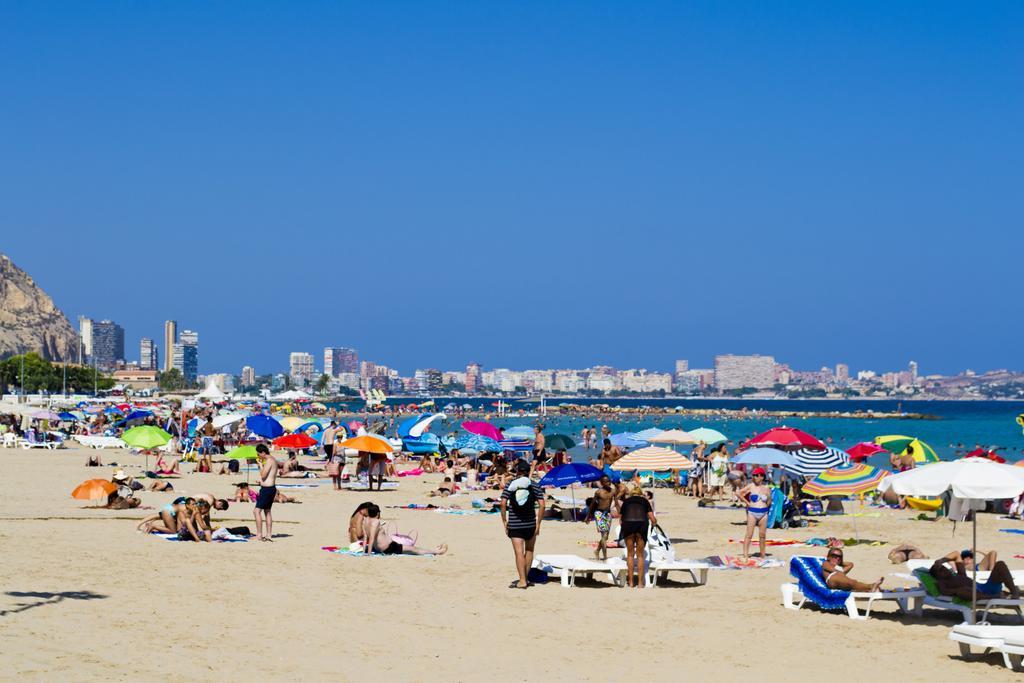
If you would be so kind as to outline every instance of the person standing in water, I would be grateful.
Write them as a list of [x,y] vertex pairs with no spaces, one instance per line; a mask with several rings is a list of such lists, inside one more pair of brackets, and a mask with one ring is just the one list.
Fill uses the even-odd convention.
[[752,482],[738,491],[737,496],[746,507],[746,529],[743,547],[743,558],[749,558],[749,548],[755,527],[758,527],[760,558],[766,557],[766,533],[771,497],[771,489],[766,483],[766,471],[761,467],[756,467],[752,473]]
[[[272,519],[271,510],[277,494],[276,481],[278,470],[278,464],[275,458],[271,457],[268,447],[264,443],[256,446],[257,457],[260,467],[260,488],[255,505],[254,514],[257,531],[257,538],[262,541],[272,541]],[[263,533],[264,521],[266,525],[266,534]]]

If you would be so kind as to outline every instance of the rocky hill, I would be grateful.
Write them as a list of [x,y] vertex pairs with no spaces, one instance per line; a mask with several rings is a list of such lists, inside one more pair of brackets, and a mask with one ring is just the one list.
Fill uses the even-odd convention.
[[50,296],[37,286],[32,278],[17,266],[4,254],[0,252],[0,358],[25,352],[35,351],[47,359],[55,361],[76,360],[79,340],[78,333],[62,311],[57,308]]

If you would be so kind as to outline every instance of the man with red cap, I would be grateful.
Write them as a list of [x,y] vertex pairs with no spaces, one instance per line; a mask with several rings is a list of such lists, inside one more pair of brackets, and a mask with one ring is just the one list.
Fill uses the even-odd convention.
[[749,557],[749,548],[755,527],[758,527],[759,539],[760,559],[766,557],[766,534],[771,498],[771,490],[766,481],[766,473],[763,467],[757,466],[752,473],[752,482],[740,490],[737,495],[746,507],[747,511],[746,520],[746,530],[743,547],[743,558]]

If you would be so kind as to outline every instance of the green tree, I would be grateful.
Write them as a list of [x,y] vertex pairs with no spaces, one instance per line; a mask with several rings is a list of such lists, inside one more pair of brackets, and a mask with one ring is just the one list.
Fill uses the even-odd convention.
[[327,390],[328,385],[330,382],[330,376],[326,374],[321,374],[317,379],[314,386],[315,392],[321,395],[325,394]]
[[186,384],[185,379],[181,371],[176,368],[173,368],[159,374],[158,379],[159,388],[163,391],[179,391],[185,388]]

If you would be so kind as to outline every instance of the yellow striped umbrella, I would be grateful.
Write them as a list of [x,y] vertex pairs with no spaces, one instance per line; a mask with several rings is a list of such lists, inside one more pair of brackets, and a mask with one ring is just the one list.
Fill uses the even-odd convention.
[[879,484],[889,473],[885,470],[861,463],[850,463],[833,467],[820,473],[802,488],[802,492],[815,497],[859,495],[877,488]]
[[618,471],[630,471],[634,470],[649,471],[660,471],[690,469],[694,466],[690,459],[670,449],[656,446],[650,446],[630,452],[611,465],[612,469]]

